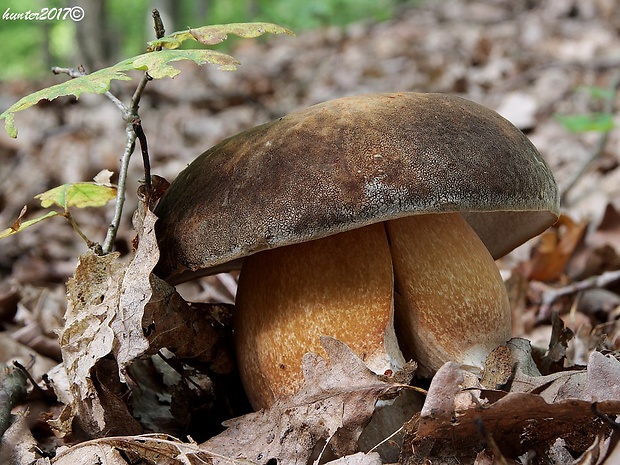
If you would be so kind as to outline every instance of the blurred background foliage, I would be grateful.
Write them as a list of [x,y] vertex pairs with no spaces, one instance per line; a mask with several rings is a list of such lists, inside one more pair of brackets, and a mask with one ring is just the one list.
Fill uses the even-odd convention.
[[[143,53],[146,41],[154,38],[150,11],[156,7],[162,14],[167,33],[208,24],[253,21],[268,21],[290,28],[297,33],[309,29],[335,25],[343,25],[362,20],[382,21],[391,18],[402,4],[413,2],[417,0],[134,0],[93,0],[89,1],[67,0],[3,0],[0,4],[0,43],[4,44],[0,59],[0,80],[35,79],[47,75],[51,66],[74,67],[81,62],[89,72],[110,65],[124,58]],[[41,21],[20,19],[10,20],[10,13],[39,12],[44,8],[63,8],[80,6],[85,12],[83,21],[75,22],[69,19]]]

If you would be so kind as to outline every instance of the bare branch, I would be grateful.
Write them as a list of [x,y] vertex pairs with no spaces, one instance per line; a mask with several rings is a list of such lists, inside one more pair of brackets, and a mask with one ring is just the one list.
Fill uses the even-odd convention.
[[620,270],[606,272],[600,275],[593,276],[560,288],[553,288],[542,283],[537,283],[542,289],[541,303],[539,311],[539,318],[545,319],[549,316],[551,305],[559,298],[592,288],[602,288],[620,280]]
[[113,245],[118,229],[120,225],[125,198],[126,184],[129,164],[131,156],[135,148],[135,143],[136,135],[131,124],[126,125],[127,140],[124,153],[121,158],[121,162],[119,172],[117,196],[114,214],[113,218],[108,228],[107,234],[102,246],[103,255],[112,252]]

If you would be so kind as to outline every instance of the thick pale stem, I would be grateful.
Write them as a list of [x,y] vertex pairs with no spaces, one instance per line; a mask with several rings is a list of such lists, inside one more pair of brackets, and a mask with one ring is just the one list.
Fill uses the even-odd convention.
[[323,334],[342,340],[376,373],[399,368],[404,361],[394,334],[394,305],[396,309],[396,330],[400,344],[407,358],[418,362],[420,375],[431,376],[447,361],[455,361],[475,369],[481,368],[488,353],[509,339],[511,331],[510,310],[504,284],[493,259],[482,242],[459,213],[448,213],[413,216],[378,224],[317,240],[258,253],[245,259],[240,278],[236,302],[236,342],[240,373],[251,403],[256,408],[268,407],[274,400],[294,394],[303,384],[301,361],[304,353],[311,352],[326,356],[319,340]]
[[444,362],[453,361],[476,368],[481,368],[488,353],[511,337],[511,313],[504,284],[492,257],[476,234],[458,212],[413,216],[386,222],[394,266],[396,288],[395,299],[397,332],[405,357],[415,359],[420,365],[419,373],[430,377]]
[[253,407],[260,408],[270,405],[275,399],[292,395],[302,384],[301,360],[305,353],[312,352],[326,356],[318,338],[323,335],[335,337],[348,345],[373,371],[382,373],[386,370],[399,368],[404,362],[394,335],[393,312],[393,274],[389,248],[383,223],[309,242],[258,253],[245,259],[240,278],[236,303],[236,342],[241,376]]

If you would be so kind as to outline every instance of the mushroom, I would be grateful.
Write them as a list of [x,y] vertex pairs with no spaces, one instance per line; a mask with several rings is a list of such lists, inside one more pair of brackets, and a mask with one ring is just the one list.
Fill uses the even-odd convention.
[[455,96],[441,94],[395,93],[362,95],[333,100],[304,109],[226,139],[197,158],[174,181],[155,210],[161,255],[157,273],[177,283],[187,275],[205,274],[241,266],[235,317],[236,348],[241,377],[253,407],[262,408],[295,392],[302,385],[301,358],[305,352],[324,353],[318,338],[326,334],[342,340],[376,373],[397,369],[410,357],[419,364],[421,375],[430,376],[446,361],[456,361],[477,371],[490,351],[511,337],[510,309],[504,285],[494,261],[555,223],[559,211],[558,188],[545,161],[526,137],[507,120],[483,106]]

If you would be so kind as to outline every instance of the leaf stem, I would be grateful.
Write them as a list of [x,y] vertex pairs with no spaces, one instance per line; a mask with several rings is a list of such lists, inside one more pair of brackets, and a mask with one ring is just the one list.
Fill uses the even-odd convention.
[[93,250],[96,252],[100,252],[99,247],[97,243],[90,240],[81,230],[77,224],[68,210],[65,210],[63,215],[69,222],[73,228],[77,233],[84,241],[87,244],[88,248]]
[[104,95],[109,99],[120,109],[124,116],[126,113],[127,115],[128,109],[124,103],[113,94],[109,91],[106,91]]

